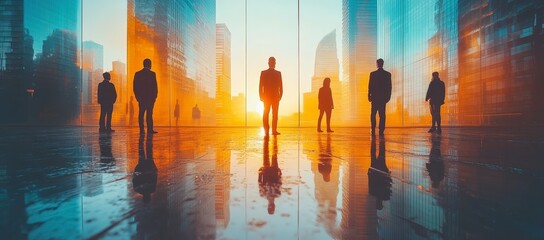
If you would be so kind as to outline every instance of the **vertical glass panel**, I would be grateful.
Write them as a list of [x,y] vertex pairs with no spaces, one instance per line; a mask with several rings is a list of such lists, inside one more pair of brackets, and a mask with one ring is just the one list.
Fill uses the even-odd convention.
[[80,74],[78,57],[80,48],[81,30],[80,26],[81,8],[79,0],[42,1],[34,0],[26,1],[3,1],[0,5],[0,80],[0,109],[2,113],[0,122],[12,124],[79,124]]
[[246,49],[246,0],[217,0],[216,27],[216,81],[217,97],[216,101],[217,117],[217,125],[230,126],[246,126]]
[[[341,78],[342,48],[342,38],[343,34],[342,25],[342,1],[320,1],[300,0],[300,29],[301,55],[300,59],[301,91],[300,98],[301,106],[301,125],[315,127],[320,113],[318,96],[321,88],[323,87],[325,78],[330,78],[330,95],[328,94],[327,87],[322,88],[322,103],[324,110],[328,108],[334,107],[331,118],[332,126],[339,126],[344,124],[347,102],[343,97],[347,97],[347,93],[343,87],[344,82]],[[323,116],[322,127],[326,132],[326,116]],[[326,96],[332,97],[332,104],[329,100]]]
[[[259,82],[261,71],[268,69],[268,61],[271,56],[275,57],[276,61],[276,70],[280,71],[283,79],[283,94],[279,106],[279,114],[278,126],[284,127],[291,126],[298,126],[299,116],[299,106],[298,101],[299,97],[298,74],[298,39],[298,28],[297,24],[298,18],[298,5],[297,1],[284,0],[271,2],[271,1],[260,0],[258,1],[248,1],[247,20],[248,27],[247,34],[247,52],[248,56],[247,67],[247,102],[248,126],[262,126],[263,102],[260,101],[259,94]],[[272,116],[270,116],[270,123],[272,126]]]
[[138,108],[134,100],[130,103],[130,96],[132,96],[132,89],[129,88],[129,83],[132,79],[127,78],[126,69],[127,40],[126,36],[127,18],[127,1],[87,0],[83,0],[83,24],[82,63],[81,67],[82,71],[81,103],[82,109],[81,117],[83,125],[92,126],[98,126],[98,120],[100,112],[100,106],[98,102],[97,88],[99,83],[103,81],[103,73],[107,72],[110,73],[111,78],[110,82],[114,84],[117,94],[117,98],[113,108],[112,121],[113,128],[116,126],[123,126],[131,123],[134,124]]

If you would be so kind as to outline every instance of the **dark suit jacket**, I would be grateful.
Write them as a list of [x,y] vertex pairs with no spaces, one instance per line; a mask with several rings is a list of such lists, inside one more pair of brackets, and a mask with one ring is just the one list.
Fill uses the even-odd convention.
[[281,72],[277,71],[273,68],[269,68],[269,69],[262,71],[260,77],[259,90],[259,94],[261,101],[270,102],[279,101],[282,97],[283,92]]
[[383,68],[379,68],[379,69],[375,71],[370,73],[368,92],[368,98],[370,102],[380,104],[384,104],[390,101],[392,85],[391,80],[391,74],[387,71],[383,70]]
[[102,105],[113,105],[116,101],[117,96],[115,88],[113,84],[108,81],[105,80],[98,84],[98,94],[97,92],[98,98],[98,103]]
[[444,104],[445,96],[445,86],[444,82],[439,79],[435,79],[430,82],[426,96],[426,101],[430,99],[430,103],[432,104],[436,104],[440,105]]
[[149,69],[145,68],[135,73],[133,87],[134,94],[138,102],[144,103],[148,103],[153,102],[156,100],[158,92],[156,76],[155,72],[154,72]]
[[319,89],[318,100],[318,109],[323,110],[327,110],[334,109],[333,99],[332,95],[332,91],[331,88],[328,88],[322,87]]

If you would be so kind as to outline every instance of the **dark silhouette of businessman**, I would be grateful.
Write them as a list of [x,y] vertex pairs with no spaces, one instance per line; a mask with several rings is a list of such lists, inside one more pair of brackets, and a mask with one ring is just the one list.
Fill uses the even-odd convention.
[[99,120],[99,132],[115,132],[111,128],[111,122],[113,109],[113,105],[116,101],[117,97],[115,86],[110,81],[111,78],[110,73],[106,72],[103,75],[104,80],[98,84],[97,97],[98,95],[98,102],[101,106],[101,110]]
[[391,80],[391,74],[383,69],[384,60],[380,58],[376,61],[378,69],[370,73],[369,81],[368,94],[368,99],[371,103],[371,132],[372,136],[375,136],[376,118],[376,112],[378,112],[380,120],[379,125],[379,132],[380,136],[384,135],[385,126],[386,118],[386,104],[390,101],[392,85]]
[[331,81],[330,78],[325,78],[323,82],[323,86],[319,89],[318,98],[318,107],[320,111],[317,130],[319,132],[323,132],[321,129],[321,124],[322,118],[324,113],[326,113],[327,132],[333,132],[331,128],[330,127],[330,122],[332,113],[332,109],[334,109],[334,105],[333,101],[332,92],[330,85]]
[[373,137],[371,144],[371,165],[368,171],[369,185],[369,193],[376,198],[376,208],[379,210],[383,209],[383,201],[386,201],[390,199],[392,191],[391,189],[392,181],[388,167],[386,166],[385,151],[385,139],[380,139],[379,154],[380,155],[376,156],[376,141]]
[[157,97],[158,91],[156,76],[155,72],[151,71],[152,64],[150,59],[144,59],[143,64],[144,68],[136,73],[134,77],[133,89],[134,93],[139,105],[139,113],[138,117],[139,123],[140,133],[143,134],[145,133],[144,128],[144,113],[146,116],[146,121],[148,134],[151,133],[157,133],[153,128],[153,110],[155,102]]
[[426,96],[426,101],[429,101],[430,105],[430,110],[432,118],[432,126],[428,132],[435,132],[442,133],[441,124],[441,118],[440,111],[441,107],[444,103],[445,97],[445,85],[443,81],[439,77],[439,72],[432,72],[432,79],[429,85]]
[[274,136],[273,143],[272,161],[270,161],[269,150],[269,138],[265,136],[263,146],[263,166],[259,169],[258,176],[259,190],[260,196],[267,198],[268,202],[268,206],[267,208],[270,215],[274,214],[275,210],[275,205],[274,200],[281,195],[280,186],[281,188],[281,180],[282,172],[278,165],[277,153],[278,153],[277,139]]
[[276,63],[276,59],[274,57],[270,57],[268,61],[269,68],[261,72],[260,78],[259,89],[259,94],[260,100],[264,102],[263,122],[263,126],[267,137],[269,133],[269,112],[272,107],[272,135],[278,135],[280,134],[277,130],[278,113],[279,103],[282,97],[283,93],[282,79],[281,72],[275,70]]
[[144,135],[140,135],[138,148],[139,154],[138,164],[136,166],[133,175],[133,179],[132,179],[134,191],[141,194],[143,197],[143,202],[148,203],[151,199],[151,194],[155,192],[156,190],[158,171],[153,158],[153,140],[152,133],[148,133],[146,144],[146,148],[144,151]]
[[429,162],[425,164],[431,181],[431,186],[437,189],[441,182],[444,178],[444,174],[445,172],[443,159],[441,153],[441,135],[436,135],[438,136],[433,136],[431,140],[432,142],[431,150],[429,156]]

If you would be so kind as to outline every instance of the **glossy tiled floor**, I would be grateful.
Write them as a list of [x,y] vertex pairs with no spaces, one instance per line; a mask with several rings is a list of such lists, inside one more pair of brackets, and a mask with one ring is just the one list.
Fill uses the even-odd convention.
[[544,239],[544,141],[543,130],[529,130],[460,128],[446,129],[442,135],[432,135],[420,128],[389,128],[384,138],[371,139],[365,128],[338,128],[333,134],[319,133],[307,128],[281,129],[282,135],[265,139],[258,128],[158,128],[159,135],[140,137],[135,128],[119,128],[112,135],[99,135],[95,128],[66,127],[62,128],[3,128],[0,140],[0,231],[5,239],[89,238],[184,239],[467,239]]

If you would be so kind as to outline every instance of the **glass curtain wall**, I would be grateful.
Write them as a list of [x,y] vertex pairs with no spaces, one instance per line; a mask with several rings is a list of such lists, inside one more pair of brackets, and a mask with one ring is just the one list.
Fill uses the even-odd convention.
[[81,48],[81,2],[77,0],[27,0],[23,1],[15,0],[0,1],[0,123],[13,125],[30,124],[64,125],[69,124],[80,124],[81,61],[79,57]]
[[143,68],[143,60],[148,57],[157,76],[159,91],[154,110],[156,126],[261,126],[263,106],[258,96],[259,71],[266,70],[269,56],[277,57],[277,70],[282,72],[284,93],[279,108],[279,127],[316,127],[318,115],[318,93],[326,77],[331,78],[331,90],[334,103],[332,126],[368,126],[370,107],[367,97],[369,73],[376,69],[375,60],[382,57],[386,62],[384,68],[392,73],[392,96],[387,108],[389,126],[421,126],[430,124],[428,104],[424,100],[432,72],[437,71],[446,86],[446,102],[442,109],[443,125],[505,126],[510,125],[536,126],[544,123],[544,112],[538,110],[544,103],[538,95],[544,84],[538,77],[543,75],[544,55],[544,3],[537,0],[521,0],[502,2],[478,0],[440,1],[409,1],[395,0],[373,1],[301,1],[189,0],[158,1],[147,0],[107,1],[103,0],[21,1],[5,0],[0,3],[0,99],[0,124],[42,125],[47,124],[97,126],[100,107],[97,101],[97,86],[103,80],[102,73],[108,71],[117,90],[118,99],[114,106],[113,124],[117,126],[137,126],[138,105],[132,89],[133,75]]

